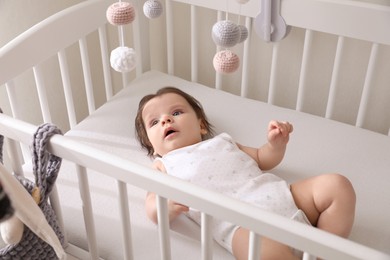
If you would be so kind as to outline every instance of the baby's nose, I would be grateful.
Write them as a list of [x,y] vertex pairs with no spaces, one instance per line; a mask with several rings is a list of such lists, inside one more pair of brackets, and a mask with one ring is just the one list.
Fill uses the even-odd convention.
[[173,121],[172,117],[168,115],[166,117],[165,115],[162,119],[162,122],[163,124],[168,123],[172,123]]

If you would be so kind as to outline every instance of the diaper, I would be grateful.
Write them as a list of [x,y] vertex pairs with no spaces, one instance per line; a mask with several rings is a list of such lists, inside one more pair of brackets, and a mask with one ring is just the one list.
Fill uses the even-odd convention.
[[[217,242],[231,253],[232,253],[232,241],[235,231],[240,227],[231,223],[224,221],[220,221],[220,223],[215,223],[213,232],[214,236],[214,238]],[[311,226],[310,222],[303,211],[299,209],[298,209],[295,214],[291,217],[291,219]],[[298,256],[302,256],[302,252],[294,249],[294,254]]]

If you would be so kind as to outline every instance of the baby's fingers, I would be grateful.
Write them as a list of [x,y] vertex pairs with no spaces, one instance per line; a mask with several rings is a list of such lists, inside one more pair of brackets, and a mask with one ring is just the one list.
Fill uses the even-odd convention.
[[271,134],[273,137],[277,135],[277,134],[281,134],[286,137],[290,133],[293,131],[293,125],[288,122],[271,121],[269,125],[269,130]]
[[172,203],[171,207],[173,211],[180,213],[183,212],[187,212],[189,211],[189,207],[186,206],[182,204],[178,203]]
[[283,136],[286,136],[293,131],[293,125],[288,122],[281,122],[280,126],[280,130]]

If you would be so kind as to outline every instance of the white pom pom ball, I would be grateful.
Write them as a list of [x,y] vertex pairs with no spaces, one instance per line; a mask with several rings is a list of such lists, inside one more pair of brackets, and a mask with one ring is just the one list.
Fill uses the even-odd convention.
[[163,7],[161,2],[157,0],[149,0],[145,2],[143,6],[143,11],[146,17],[153,19],[158,17],[162,14],[163,10]]
[[213,65],[216,71],[220,73],[227,74],[235,72],[239,67],[240,61],[238,56],[234,53],[229,50],[222,50],[224,51],[217,52],[214,57],[213,61]]
[[136,65],[136,54],[134,50],[134,49],[126,47],[118,47],[112,51],[110,57],[110,61],[111,67],[115,70],[119,72],[128,72],[134,69]]
[[220,21],[214,24],[212,28],[212,38],[216,45],[227,48],[232,47],[238,43],[240,38],[240,31],[239,26],[234,23],[233,22],[228,20],[223,20],[225,21]]

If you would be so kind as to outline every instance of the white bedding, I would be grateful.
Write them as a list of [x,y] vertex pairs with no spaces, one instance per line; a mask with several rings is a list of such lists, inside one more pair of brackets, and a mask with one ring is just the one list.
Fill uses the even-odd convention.
[[[158,72],[152,71],[144,74],[119,93],[115,97],[70,131],[66,135],[75,139],[81,140],[101,149],[145,165],[150,165],[151,161],[140,148],[134,137],[134,118],[140,98],[164,86],[173,86],[181,88],[201,101],[209,118],[217,132],[226,131],[242,144],[258,147],[266,141],[266,131],[268,122],[272,119],[293,122],[294,129],[284,161],[272,172],[291,182],[310,176],[330,172],[339,172],[351,179],[357,194],[357,207],[355,224],[350,239],[390,254],[390,225],[386,224],[390,217],[390,192],[388,188],[390,181],[390,159],[390,138],[371,132],[333,121],[287,109],[280,108],[256,101],[241,98],[225,92],[209,88]],[[89,174],[100,253],[104,259],[122,259],[120,226],[117,215],[118,209],[116,182],[91,170]],[[145,192],[128,184],[135,259],[159,259],[157,228],[145,216],[143,205]],[[87,247],[82,222],[81,204],[78,193],[75,171],[73,167],[65,163],[61,174],[57,182],[70,243]],[[174,230],[172,240],[173,259],[200,259],[200,228],[183,216],[172,224]],[[216,254],[215,259],[232,259],[228,252],[217,245],[214,250]]]

